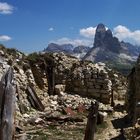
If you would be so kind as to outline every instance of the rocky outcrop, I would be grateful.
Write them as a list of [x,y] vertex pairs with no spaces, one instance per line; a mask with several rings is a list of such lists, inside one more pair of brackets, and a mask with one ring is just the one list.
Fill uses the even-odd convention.
[[90,47],[85,46],[81,45],[82,46],[78,46],[73,49],[73,52],[77,54],[82,53],[87,53],[89,51]]
[[110,29],[107,29],[106,31],[105,25],[101,24],[100,23],[97,27],[95,36],[94,45],[95,49],[97,47],[107,48],[106,49],[111,51],[115,53],[119,53],[121,50],[121,46],[119,41],[115,36],[114,38]]

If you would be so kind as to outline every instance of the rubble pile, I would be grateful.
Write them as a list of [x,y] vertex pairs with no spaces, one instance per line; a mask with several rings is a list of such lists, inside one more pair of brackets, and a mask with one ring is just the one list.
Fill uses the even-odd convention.
[[[41,128],[43,130],[49,131],[51,130],[47,130],[52,126],[55,131],[58,131],[60,127],[61,128],[63,133],[65,134],[66,132],[65,133],[64,129],[69,129],[72,127],[76,129],[78,132],[78,129],[82,129],[80,132],[84,135],[86,123],[87,123],[87,116],[88,110],[91,105],[91,102],[95,102],[95,100],[86,98],[83,98],[78,95],[70,95],[66,93],[63,93],[63,96],[58,95],[52,96],[48,96],[43,102],[44,106],[45,104],[45,109],[43,112],[37,111],[33,109],[21,115],[16,119],[19,121],[17,126],[21,126],[20,127],[22,131],[21,133],[16,133],[17,137],[19,135],[21,139],[23,136],[19,134],[24,133],[27,135],[31,135],[35,136],[33,134],[29,134],[30,130],[34,130],[34,131]],[[113,112],[113,108],[109,105],[105,105],[101,103],[99,103],[99,107],[100,113],[99,111],[102,121],[107,118],[108,111],[109,112]],[[56,138],[57,136],[58,135],[54,136]]]
[[[74,110],[76,110],[77,109],[79,105],[84,105],[87,110],[90,107],[91,103],[91,102],[95,102],[95,100],[94,99],[90,99],[81,97],[78,95],[72,95],[65,93],[63,93],[63,96],[59,96],[57,95],[53,96],[49,96],[48,101],[48,105],[46,106],[50,106],[51,109],[52,107],[52,111],[59,110],[63,109],[61,108],[69,107],[73,109]],[[100,104],[99,108],[103,110],[110,110],[113,109],[109,106],[111,105],[105,105],[101,103]]]
[[139,140],[140,138],[140,126],[139,119],[133,127],[131,127],[125,128],[124,133],[125,138],[129,140]]

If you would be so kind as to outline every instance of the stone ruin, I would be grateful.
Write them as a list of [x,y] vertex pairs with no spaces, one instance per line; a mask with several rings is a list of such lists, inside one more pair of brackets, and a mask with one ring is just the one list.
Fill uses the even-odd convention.
[[54,53],[53,55],[56,62],[57,63],[55,73],[56,77],[55,82],[56,86],[58,84],[64,84],[66,87],[66,92],[72,94],[79,94],[80,96],[92,98],[96,99],[101,102],[108,104],[111,102],[111,94],[114,94],[115,98],[120,99],[118,98],[125,99],[124,98],[126,91],[126,80],[124,77],[110,69],[103,63],[99,63],[93,64],[92,62],[86,61],[79,61],[78,59],[71,57],[69,57],[63,54]]
[[110,103],[111,93],[111,89],[112,83],[110,79],[109,81],[109,77],[107,72],[105,69],[104,65],[100,66],[98,64],[94,65],[90,63],[88,64],[82,64],[78,63],[80,64],[75,64],[75,66],[71,72],[66,82],[66,91],[70,93],[81,94],[79,95],[84,96],[97,99],[101,102],[106,103]]
[[[112,111],[112,107],[110,107],[111,96],[113,91],[115,98],[120,98],[120,96],[124,97],[126,87],[125,86],[125,81],[119,74],[108,68],[106,66],[104,63],[93,64],[92,62],[86,61],[80,61],[74,57],[68,56],[62,53],[57,53],[51,54],[55,64],[54,67],[54,81],[55,91],[54,95],[49,96],[48,92],[49,80],[48,76],[45,72],[43,65],[45,56],[42,54],[38,54],[39,60],[32,65],[29,62],[23,54],[17,52],[16,56],[8,55],[1,51],[0,72],[0,78],[11,65],[8,60],[12,60],[14,63],[12,66],[14,70],[14,80],[16,87],[16,104],[15,125],[23,128],[28,124],[28,120],[35,118],[35,122],[41,116],[46,116],[51,113],[61,115],[62,111],[68,112],[64,109],[69,109],[76,111],[83,105],[87,110],[91,104],[91,102],[95,102],[94,98],[103,103],[101,103],[99,103],[99,109],[103,111]],[[34,96],[37,96],[43,107],[40,109],[36,108],[36,104],[34,107],[34,102],[29,92],[33,91]],[[102,104],[104,103],[109,105]]]
[[[65,86],[64,92],[72,94],[78,94],[81,96],[97,99],[101,102],[108,104],[110,103],[112,88],[114,93],[114,96],[124,96],[126,87],[122,84],[126,82],[121,81],[122,77],[120,78],[119,74],[117,74],[110,69],[106,67],[104,63],[94,64],[91,62],[85,61],[81,61],[74,57],[68,56],[63,53],[55,53],[52,55],[55,63],[55,69],[54,86],[61,85]],[[9,60],[16,60],[13,65],[14,69],[14,75],[17,87],[17,108],[20,112],[24,113],[30,110],[31,106],[28,100],[28,96],[26,92],[27,87],[30,85],[34,88],[38,96],[44,105],[46,104],[45,98],[47,98],[48,94],[48,77],[46,76],[44,68],[40,67],[41,62],[37,63],[35,63],[32,67],[25,59],[23,54],[17,51],[14,57],[1,50],[0,77],[1,77],[6,70],[10,65],[9,64]],[[42,86],[40,88],[38,85],[36,81],[38,80],[41,81]],[[113,77],[115,78],[110,78]],[[35,79],[38,78],[37,80]]]

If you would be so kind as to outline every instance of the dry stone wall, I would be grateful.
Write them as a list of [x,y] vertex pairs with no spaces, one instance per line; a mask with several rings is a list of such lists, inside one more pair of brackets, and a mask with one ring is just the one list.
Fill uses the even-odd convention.
[[115,99],[124,99],[126,91],[126,79],[118,73],[114,72],[113,70],[108,68],[105,64],[100,62],[100,63],[93,64],[92,62],[86,61],[81,61],[73,57],[68,56],[63,53],[59,54],[54,52],[53,56],[56,63],[55,76],[55,84],[64,84],[66,87],[66,92],[70,93],[71,94],[78,94],[82,96],[87,97],[98,99],[101,102],[106,103],[110,103],[111,95],[111,91],[114,92]]
[[95,65],[90,63],[88,64],[82,63],[84,64],[80,64],[80,62],[79,62],[70,74],[68,78],[67,77],[66,86],[66,91],[71,93],[80,94],[80,95],[88,97],[97,99],[101,102],[106,103],[110,103],[111,89],[112,84],[111,80],[109,80],[108,74],[104,67],[105,66],[100,66],[97,64]]
[[108,70],[109,79],[112,81],[112,88],[111,86],[114,97],[115,100],[125,100],[125,98],[127,90],[127,78],[123,76],[119,73],[115,71],[111,70]]

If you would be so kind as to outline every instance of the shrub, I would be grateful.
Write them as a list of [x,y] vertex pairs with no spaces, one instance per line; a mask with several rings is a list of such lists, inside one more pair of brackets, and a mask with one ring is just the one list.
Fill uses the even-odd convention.
[[16,57],[17,51],[15,48],[7,48],[6,50],[8,54]]
[[32,64],[36,63],[39,57],[39,55],[35,52],[31,54],[30,53],[27,57],[27,60]]

